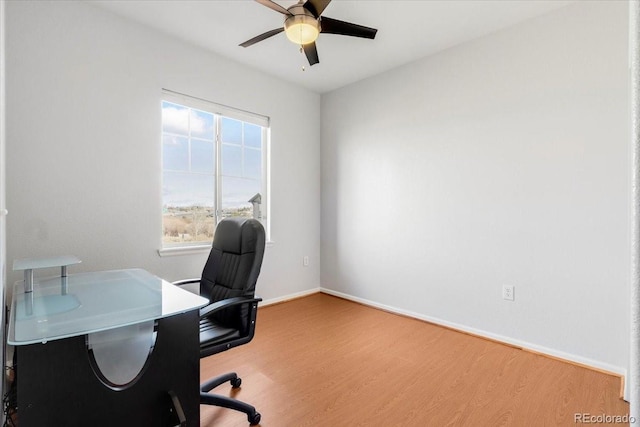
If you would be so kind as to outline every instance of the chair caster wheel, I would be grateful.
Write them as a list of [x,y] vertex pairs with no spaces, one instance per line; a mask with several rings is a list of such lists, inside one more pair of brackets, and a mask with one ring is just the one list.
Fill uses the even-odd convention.
[[257,412],[252,413],[254,414],[248,415],[248,418],[250,425],[258,425],[260,422],[261,418],[261,414]]
[[242,382],[241,378],[237,378],[230,380],[230,382],[233,388],[238,388],[240,387]]

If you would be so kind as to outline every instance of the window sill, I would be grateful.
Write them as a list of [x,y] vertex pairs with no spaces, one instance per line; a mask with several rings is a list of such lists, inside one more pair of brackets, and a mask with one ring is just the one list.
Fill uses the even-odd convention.
[[[184,246],[163,248],[157,250],[159,256],[162,257],[175,256],[188,255],[192,255],[204,253],[208,253],[211,249],[211,244],[204,245]],[[275,246],[273,241],[267,241],[265,245],[267,247]]]
[[157,251],[159,256],[162,257],[170,256],[187,255],[206,253],[211,250],[211,244],[203,245],[185,246],[162,248]]

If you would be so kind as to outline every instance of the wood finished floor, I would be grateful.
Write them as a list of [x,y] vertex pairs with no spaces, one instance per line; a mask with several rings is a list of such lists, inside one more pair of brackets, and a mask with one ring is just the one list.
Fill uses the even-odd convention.
[[[323,294],[315,295],[259,309],[256,336],[251,343],[201,360],[201,380],[223,372],[236,371],[243,380],[241,389],[234,393],[228,384],[215,389],[220,394],[233,395],[254,405],[261,414],[263,427],[341,426],[471,426],[476,427],[519,426],[575,426],[574,413],[628,415],[629,405],[619,398],[620,388],[619,378],[409,318],[395,315]],[[201,427],[244,427],[249,425],[245,415],[231,410],[201,406]]]

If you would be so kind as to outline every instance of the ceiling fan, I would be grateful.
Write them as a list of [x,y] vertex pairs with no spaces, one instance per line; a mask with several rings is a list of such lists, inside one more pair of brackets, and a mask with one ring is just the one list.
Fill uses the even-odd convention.
[[261,4],[284,15],[285,19],[283,27],[268,31],[244,42],[239,46],[248,47],[284,31],[289,40],[301,46],[311,66],[320,62],[315,42],[320,33],[326,33],[373,39],[376,37],[377,29],[372,28],[321,16],[331,0],[301,0],[295,5],[286,8],[270,0],[254,0]]

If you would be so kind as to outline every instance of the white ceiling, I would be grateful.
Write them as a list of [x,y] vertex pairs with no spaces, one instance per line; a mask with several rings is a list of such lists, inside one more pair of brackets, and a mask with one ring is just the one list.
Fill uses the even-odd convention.
[[[246,65],[321,93],[326,92],[413,61],[561,7],[573,2],[560,0],[335,0],[323,11],[323,16],[377,28],[378,32],[375,40],[363,39],[322,33],[316,43],[321,63],[310,67],[299,47],[288,41],[282,33],[247,48],[241,48],[239,44],[261,33],[283,26],[283,15],[251,0],[102,0],[91,3]],[[276,1],[285,8],[297,2],[289,0]]]

